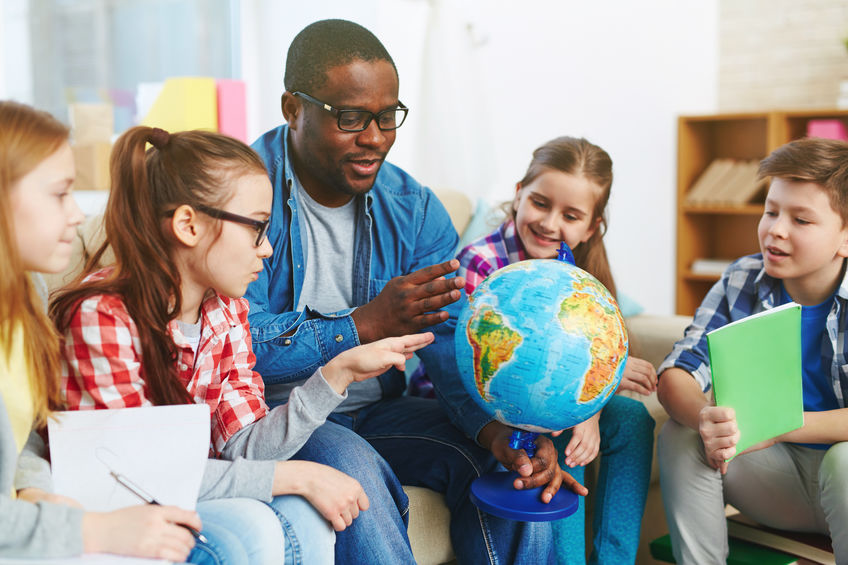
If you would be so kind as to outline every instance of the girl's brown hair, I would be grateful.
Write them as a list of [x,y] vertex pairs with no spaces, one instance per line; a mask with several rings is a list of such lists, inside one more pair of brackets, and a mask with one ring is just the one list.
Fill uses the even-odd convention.
[[218,133],[196,130],[169,134],[161,129],[138,126],[129,130],[118,139],[110,157],[112,186],[104,217],[106,240],[85,266],[83,274],[95,269],[107,248],[111,246],[115,256],[115,266],[107,276],[100,280],[83,282],[79,280],[57,295],[51,304],[50,313],[60,332],[64,333],[81,301],[93,295],[114,294],[121,297],[138,329],[142,352],[142,371],[148,396],[155,405],[192,402],[188,392],[177,376],[177,349],[168,331],[168,324],[181,310],[181,282],[177,266],[172,257],[173,235],[168,228],[168,213],[181,205],[219,207],[231,197],[222,187],[229,180],[243,173],[267,174],[262,160],[250,147],[235,139]]
[[58,335],[43,310],[43,304],[26,272],[17,247],[11,203],[11,194],[19,181],[67,142],[69,134],[68,128],[47,113],[16,102],[0,101],[0,252],[3,258],[0,264],[0,346],[5,357],[12,355],[12,345],[16,332],[20,331],[18,338],[23,340],[24,355],[30,369],[29,376],[36,427],[43,427],[51,411],[61,409],[63,402],[59,385],[60,363]]
[[[603,240],[607,228],[606,209],[613,179],[612,160],[606,151],[583,138],[563,136],[554,139],[544,144],[535,150],[528,169],[519,183],[522,188],[536,180],[542,174],[549,171],[557,171],[572,175],[585,177],[599,187],[592,215],[592,222],[600,220],[598,227],[590,238],[573,250],[577,266],[593,275],[615,296],[616,291]],[[510,213],[515,220],[515,209],[511,206]]]

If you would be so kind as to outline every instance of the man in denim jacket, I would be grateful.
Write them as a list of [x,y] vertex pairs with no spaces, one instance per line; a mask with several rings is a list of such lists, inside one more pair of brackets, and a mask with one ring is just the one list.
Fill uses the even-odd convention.
[[405,378],[397,369],[352,386],[342,404],[314,434],[295,458],[326,463],[359,479],[370,500],[370,507],[337,536],[336,559],[338,563],[414,563],[406,531],[408,501],[399,484],[425,486],[444,494],[452,515],[450,536],[461,563],[552,563],[550,524],[507,521],[478,511],[468,499],[470,484],[479,474],[504,466],[519,471],[518,489],[548,484],[544,497],[547,501],[567,477],[556,465],[556,453],[549,439],[542,437],[535,458],[508,448],[509,428],[489,418],[464,390],[457,373],[453,337],[457,315],[463,303],[463,279],[453,277],[458,238],[447,213],[436,197],[402,170],[384,161],[408,110],[398,99],[398,76],[393,62],[379,40],[361,26],[341,20],[327,20],[308,25],[294,40],[288,52],[282,110],[287,124],[265,133],[253,145],[266,162],[275,193],[268,237],[275,251],[247,293],[257,371],[264,377],[269,405],[281,404],[293,387],[336,354],[358,344],[430,328],[436,335],[435,343],[419,352],[435,384],[439,401],[403,396]]

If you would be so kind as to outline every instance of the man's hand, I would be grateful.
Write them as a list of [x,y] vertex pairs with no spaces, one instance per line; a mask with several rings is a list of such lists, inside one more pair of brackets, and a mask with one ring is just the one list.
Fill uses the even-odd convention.
[[423,268],[410,274],[396,277],[390,280],[374,300],[356,309],[352,315],[361,343],[369,343],[383,338],[415,333],[422,329],[442,322],[448,319],[449,314],[439,309],[459,300],[465,281],[460,277],[446,279],[445,275],[455,272],[459,267],[459,261],[454,260]]
[[709,465],[725,474],[728,466],[727,460],[736,455],[736,449],[740,436],[735,416],[735,411],[729,407],[704,406],[699,413],[699,432],[704,444],[706,458]]
[[550,439],[543,435],[538,436],[536,443],[536,453],[532,459],[528,457],[524,450],[514,450],[509,447],[509,439],[513,430],[505,425],[495,421],[488,424],[484,427],[479,436],[480,443],[491,451],[495,458],[507,468],[520,474],[513,485],[516,489],[523,490],[547,485],[540,496],[543,502],[548,503],[564,483],[567,488],[580,495],[588,495],[588,490],[558,466],[556,449]]
[[657,387],[657,374],[652,364],[645,360],[633,357],[629,357],[624,370],[619,388],[619,391],[626,390],[633,391],[646,396],[655,391]]

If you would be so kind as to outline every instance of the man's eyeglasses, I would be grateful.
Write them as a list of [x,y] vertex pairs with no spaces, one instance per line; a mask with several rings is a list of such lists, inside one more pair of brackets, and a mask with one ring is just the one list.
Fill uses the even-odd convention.
[[[270,218],[262,221],[232,213],[215,208],[202,205],[194,206],[196,210],[214,218],[246,225],[251,227],[257,232],[257,236],[253,246],[257,247],[261,246],[267,236]],[[172,217],[176,210],[170,210],[165,214]]]
[[337,117],[337,123],[340,130],[348,132],[356,132],[365,131],[373,119],[381,131],[395,130],[403,124],[407,116],[409,109],[398,100],[398,108],[391,108],[383,110],[375,114],[367,110],[347,109],[337,109],[305,93],[298,91],[291,93],[295,96],[300,97],[320,107]]

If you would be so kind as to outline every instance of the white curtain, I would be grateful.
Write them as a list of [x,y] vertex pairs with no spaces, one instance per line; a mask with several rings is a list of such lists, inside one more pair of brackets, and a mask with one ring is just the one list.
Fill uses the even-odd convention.
[[421,120],[418,135],[415,169],[418,177],[431,187],[457,189],[474,199],[484,197],[491,188],[495,173],[493,165],[494,151],[493,136],[497,135],[496,118],[488,107],[484,77],[477,59],[486,41],[484,34],[463,11],[469,3],[452,0],[429,0],[430,10],[425,39],[422,65],[420,107],[415,109]]

